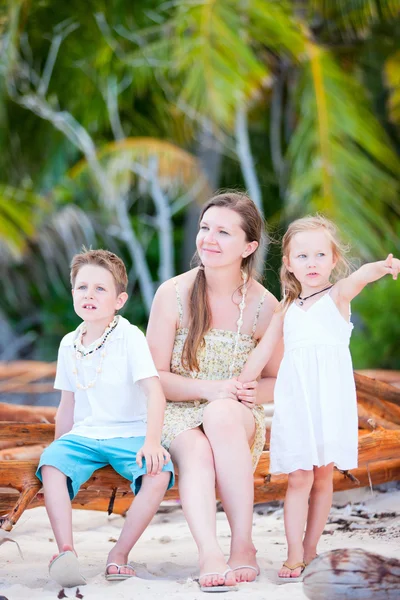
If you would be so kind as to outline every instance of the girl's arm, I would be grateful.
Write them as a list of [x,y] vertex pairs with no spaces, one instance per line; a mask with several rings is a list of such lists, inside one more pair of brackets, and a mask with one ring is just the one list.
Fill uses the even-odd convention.
[[59,406],[57,410],[55,421],[55,439],[57,439],[63,435],[71,431],[73,426],[74,418],[74,410],[75,402],[74,393],[70,391],[61,391],[61,400]]
[[239,382],[246,382],[254,380],[259,376],[265,366],[270,360],[277,345],[281,341],[283,334],[283,312],[280,310],[274,313],[269,326],[255,349],[251,353],[239,377]]
[[159,374],[165,396],[170,401],[191,401],[201,399],[211,401],[220,397],[236,399],[236,393],[238,385],[235,380],[211,381],[185,377],[171,373],[170,366],[176,331],[179,318],[175,288],[172,279],[161,285],[154,298],[149,319],[146,337],[149,345],[154,362]]
[[358,295],[367,284],[378,280],[388,274],[392,275],[395,281],[400,270],[400,260],[389,254],[386,260],[365,264],[349,276],[338,282],[335,286],[338,296],[349,303],[354,297]]

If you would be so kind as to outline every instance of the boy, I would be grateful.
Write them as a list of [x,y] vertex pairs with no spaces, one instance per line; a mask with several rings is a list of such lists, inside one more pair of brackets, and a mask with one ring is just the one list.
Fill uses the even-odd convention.
[[55,440],[42,454],[36,475],[43,481],[46,508],[60,553],[54,556],[49,565],[50,576],[64,587],[83,585],[86,581],[80,574],[78,560],[73,547],[71,500],[94,471],[109,464],[120,474],[131,481],[135,497],[129,510],[119,539],[109,554],[105,574],[107,580],[128,579],[136,574],[128,561],[128,554],[154,515],[166,491],[174,482],[173,467],[168,453],[160,444],[165,405],[165,398],[144,336],[139,329],[115,313],[127,302],[127,276],[124,264],[115,254],[104,250],[91,250],[75,255],[71,264],[71,279],[74,310],[83,321],[77,329],[64,337],[59,348],[55,388],[61,390],[61,400],[56,417]]

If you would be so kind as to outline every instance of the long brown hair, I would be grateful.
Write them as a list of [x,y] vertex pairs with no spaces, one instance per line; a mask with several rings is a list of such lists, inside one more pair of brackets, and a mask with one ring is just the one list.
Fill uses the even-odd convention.
[[[321,215],[315,215],[297,219],[290,224],[282,240],[282,256],[289,258],[291,239],[298,233],[313,230],[324,229],[332,245],[332,249],[333,255],[337,262],[331,274],[332,282],[335,282],[348,274],[351,268],[350,264],[345,255],[348,251],[348,247],[342,244],[338,236],[337,228],[331,221]],[[286,310],[294,300],[296,300],[301,292],[301,284],[296,278],[294,274],[289,271],[283,261],[280,272],[282,296],[281,306],[282,310]]]
[[[211,312],[208,300],[206,279],[197,250],[192,260],[192,266],[200,266],[191,289],[189,297],[189,329],[182,353],[182,365],[192,371],[199,370],[197,355],[198,350],[204,343],[204,336],[211,327]],[[262,242],[265,229],[263,219],[255,204],[246,194],[232,191],[226,191],[213,197],[203,206],[200,216],[199,224],[208,209],[212,207],[221,207],[230,209],[241,216],[241,226],[245,234],[247,242],[257,241],[260,245],[255,252],[242,259],[241,268],[247,275],[248,279],[256,277],[256,256]]]

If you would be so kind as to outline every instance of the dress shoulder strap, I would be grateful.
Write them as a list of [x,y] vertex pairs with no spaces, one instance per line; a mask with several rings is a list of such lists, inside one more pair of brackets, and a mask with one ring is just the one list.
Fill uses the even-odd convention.
[[177,280],[173,281],[176,293],[177,302],[179,319],[178,326],[179,329],[182,328],[183,320],[183,307],[182,303],[178,284]]
[[267,292],[266,288],[262,295],[258,304],[255,316],[251,333],[251,336],[255,336],[254,335],[258,321],[261,309],[265,299]]

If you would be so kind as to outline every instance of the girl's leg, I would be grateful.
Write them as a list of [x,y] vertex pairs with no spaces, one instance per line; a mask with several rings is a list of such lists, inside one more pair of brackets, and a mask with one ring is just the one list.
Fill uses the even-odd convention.
[[304,553],[304,561],[307,565],[317,555],[317,545],[325,527],[332,503],[333,485],[333,463],[322,467],[314,467],[314,480],[311,491],[308,512],[307,525],[303,543]]
[[[130,507],[118,541],[108,555],[107,564],[111,562],[121,565],[127,564],[129,553],[154,516],[163,498],[169,482],[171,474],[170,472],[162,472],[154,477],[147,475],[143,476],[142,480],[142,484]],[[134,575],[134,568],[124,567],[118,571],[122,574]],[[117,573],[118,569],[114,566],[110,566],[107,572],[110,574]]]
[[213,455],[209,442],[202,432],[198,428],[185,431],[178,435],[172,443],[170,449],[171,457],[178,470],[179,480],[179,492],[184,514],[199,551],[200,575],[200,583],[205,586],[224,585],[235,585],[235,578],[233,573],[228,573],[226,577],[216,576],[201,577],[201,573],[223,573],[229,568],[217,540],[216,525],[215,469]]
[[[211,446],[214,457],[218,489],[232,532],[230,557],[228,562],[233,569],[242,565],[249,565],[258,570],[256,559],[256,551],[252,541],[252,531],[254,496],[254,484],[250,445],[255,433],[255,422],[252,412],[239,402],[227,399],[214,401],[207,406],[204,412],[203,428]],[[257,575],[256,570],[243,568],[235,571],[237,581],[253,581]]]
[[[65,475],[55,467],[45,465],[41,469],[44,491],[45,505],[58,547],[60,553],[67,550],[74,550],[73,545],[72,522],[72,512],[71,503],[67,487],[67,479]],[[51,558],[54,559],[56,555]]]
[[[304,558],[303,543],[303,536],[306,523],[308,508],[308,503],[310,492],[313,482],[314,475],[313,471],[298,470],[289,474],[288,479],[288,486],[284,504],[284,516],[285,532],[288,545],[288,551],[287,564],[292,565],[303,562]],[[301,573],[301,567],[292,571],[283,565],[279,572],[279,577],[298,577]]]

